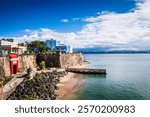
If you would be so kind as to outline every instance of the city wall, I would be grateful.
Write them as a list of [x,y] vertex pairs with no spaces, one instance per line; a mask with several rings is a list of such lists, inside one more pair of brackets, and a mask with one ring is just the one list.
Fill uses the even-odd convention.
[[[29,67],[33,67],[33,68],[37,67],[37,63],[38,65],[41,61],[45,61],[46,65],[46,67],[50,67],[65,68],[77,65],[82,64],[83,60],[83,57],[81,53],[69,53],[65,54],[67,53],[61,54],[63,53],[58,53],[52,54],[48,53],[46,54],[30,55],[22,55],[18,57],[18,64],[19,72],[21,73],[26,72]],[[4,77],[5,79],[6,77],[11,75],[10,72],[10,61],[9,57],[0,57],[0,79],[1,77],[4,81]],[[1,79],[0,82],[0,99],[3,99],[3,90]]]
[[19,68],[19,72],[22,72],[20,73],[25,72],[26,72],[29,67],[33,68],[37,67],[36,60],[36,55],[22,55],[18,57],[18,61],[19,63],[18,62]]
[[77,65],[82,64],[83,60],[83,55],[80,53],[72,53],[68,54],[61,54],[59,60],[60,60],[59,63],[60,61],[59,65],[61,65],[58,67],[64,68],[71,67]]
[[10,76],[10,62],[8,57],[0,57],[0,74],[3,79],[5,76]]
[[[34,68],[38,66],[41,61],[45,61],[46,67],[52,67],[61,68],[65,68],[73,66],[80,64],[82,64],[83,60],[83,57],[81,53],[56,53],[54,54],[50,53],[46,53],[46,54],[30,55],[22,55],[18,57],[18,64],[19,72],[21,73],[26,72],[29,67],[30,67]],[[10,76],[10,62],[9,57],[0,57],[0,69],[4,77]]]
[[37,57],[37,61],[38,65],[41,61],[45,61],[46,67],[54,67],[61,68],[65,68],[76,65],[81,64],[82,64],[83,60],[83,57],[81,53],[57,53],[53,54],[51,53],[48,53],[44,54],[38,54]]
[[[18,57],[18,63],[19,67],[18,65],[19,71],[20,73],[25,72],[26,72],[29,67],[36,67],[37,66],[36,61],[36,56],[34,55],[22,55]],[[0,68],[2,76],[6,76],[4,77],[10,76],[10,62],[9,57],[0,57]]]

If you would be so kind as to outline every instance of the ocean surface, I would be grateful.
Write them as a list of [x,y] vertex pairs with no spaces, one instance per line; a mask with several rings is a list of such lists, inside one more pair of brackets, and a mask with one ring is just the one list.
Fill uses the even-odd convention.
[[100,68],[105,69],[107,70],[107,74],[106,76],[94,75],[86,75],[82,78],[85,80],[81,89],[77,94],[75,99],[80,100],[149,100],[150,98],[150,54],[84,54],[84,60],[86,60],[90,62],[91,63],[87,65],[87,67],[92,68]]

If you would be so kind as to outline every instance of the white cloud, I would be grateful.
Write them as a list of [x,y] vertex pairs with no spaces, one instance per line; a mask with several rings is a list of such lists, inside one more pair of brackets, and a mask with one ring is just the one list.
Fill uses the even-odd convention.
[[80,20],[80,18],[72,18],[72,21],[76,21]]
[[[25,40],[32,40],[36,39],[43,40],[47,39],[54,38],[63,43],[71,44],[74,47],[97,47],[101,48],[101,47],[105,48],[109,48],[109,50],[124,50],[122,49],[129,50],[150,50],[150,0],[146,0],[142,3],[137,1],[137,7],[133,10],[127,13],[122,13],[122,14],[111,12],[102,12],[100,13],[96,16],[89,17],[84,19],[84,21],[88,23],[83,27],[81,31],[74,33],[76,32],[68,33],[60,33],[50,29],[29,30],[26,30],[26,35],[22,36],[21,38]],[[70,20],[65,19],[64,22],[68,22]]]
[[68,23],[70,21],[67,19],[63,19],[59,22]]
[[128,49],[137,50],[150,49],[150,33],[149,35],[150,29],[150,0],[145,0],[145,2],[143,3],[138,3],[138,5],[136,9],[132,12],[120,14],[114,13],[107,13],[103,15],[100,15],[95,17],[91,17],[84,19],[84,21],[89,22],[80,33],[80,36],[81,34],[83,39],[84,37],[84,35],[87,34],[87,38],[88,37],[93,41],[93,45],[96,45],[105,43],[107,47],[108,46],[112,45],[112,50],[114,46],[118,46],[114,48],[117,49],[123,49],[121,48]]
[[59,22],[61,22],[65,23],[72,22],[80,20],[80,18],[73,18],[69,19],[63,19]]

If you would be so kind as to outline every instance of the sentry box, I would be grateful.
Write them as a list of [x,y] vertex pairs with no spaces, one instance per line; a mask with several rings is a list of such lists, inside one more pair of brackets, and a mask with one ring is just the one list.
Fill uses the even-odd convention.
[[15,54],[11,54],[9,55],[10,61],[10,74],[12,75],[17,73],[18,71],[18,56]]

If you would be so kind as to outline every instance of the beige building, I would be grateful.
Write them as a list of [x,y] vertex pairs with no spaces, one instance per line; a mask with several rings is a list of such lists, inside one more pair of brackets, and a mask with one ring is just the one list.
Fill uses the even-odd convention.
[[5,56],[9,54],[9,53],[22,54],[26,51],[27,48],[26,47],[18,46],[18,42],[17,42],[12,39],[1,39],[0,42],[0,56]]

